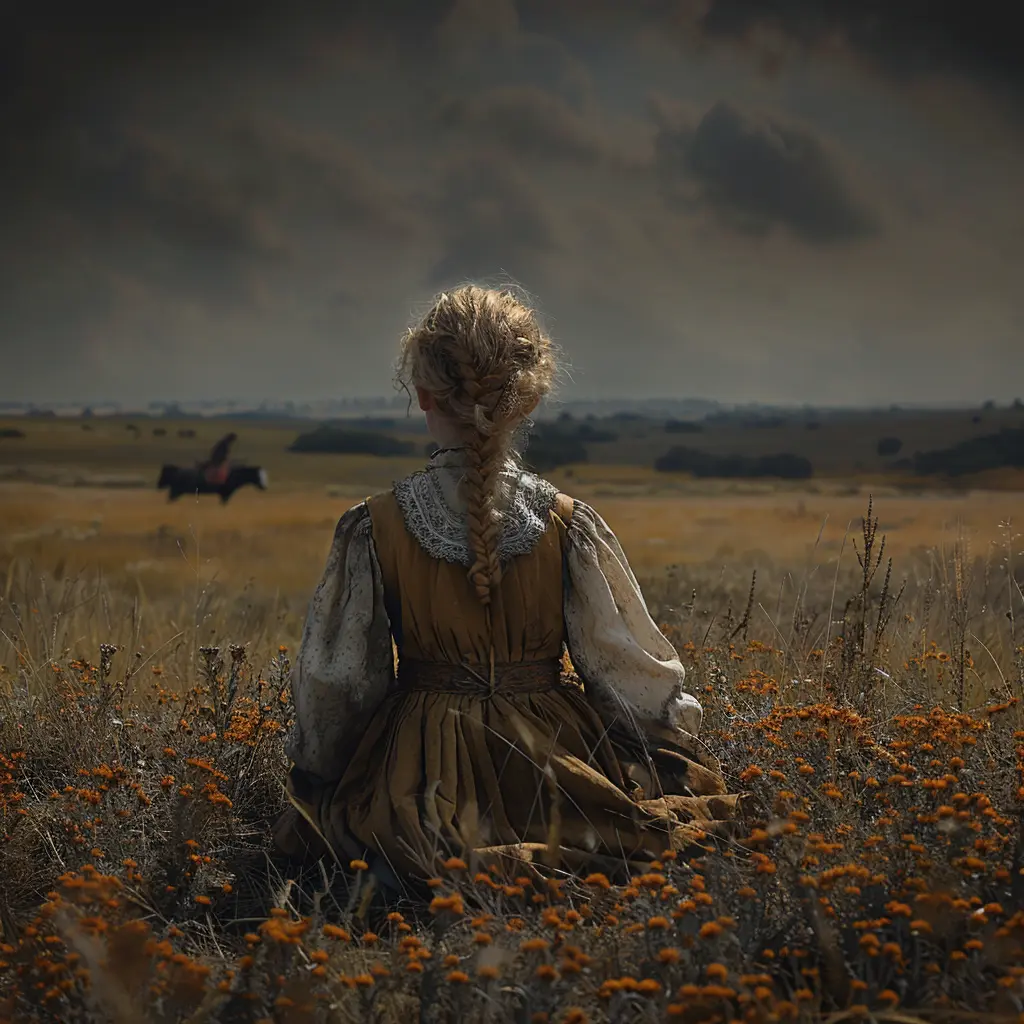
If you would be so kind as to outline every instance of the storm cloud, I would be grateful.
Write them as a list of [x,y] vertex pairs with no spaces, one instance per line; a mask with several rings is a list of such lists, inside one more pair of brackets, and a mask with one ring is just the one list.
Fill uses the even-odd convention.
[[721,101],[706,112],[696,125],[663,123],[656,140],[657,163],[665,196],[686,208],[707,204],[727,224],[752,235],[763,235],[781,224],[809,243],[818,245],[840,243],[857,239],[873,230],[873,222],[850,192],[835,161],[814,134],[771,118],[749,114]]
[[563,98],[533,86],[491,90],[467,96],[454,96],[447,100],[438,111],[438,123],[444,128],[456,131],[476,145],[501,149],[512,160],[534,159],[561,160],[586,166],[614,156],[613,149]]
[[851,3],[641,0],[423,0],[225,4],[203,11],[102,2],[19,7],[0,43],[0,347],[6,372],[0,397],[39,400],[210,396],[229,390],[296,397],[386,391],[395,338],[432,291],[464,278],[514,280],[531,292],[573,364],[563,394],[693,394],[730,399],[831,402],[1012,397],[1024,315],[1018,282],[1024,266],[1024,128],[1015,37],[993,6]]
[[429,283],[440,288],[447,282],[477,277],[484,273],[500,272],[517,279],[536,279],[540,274],[539,261],[554,254],[557,247],[553,226],[535,189],[527,177],[515,168],[497,160],[469,159],[450,168],[441,183],[432,207],[444,249],[429,271]]
[[922,74],[950,73],[961,74],[1024,92],[1024,70],[1021,65],[1019,27],[1014,30],[1008,8],[995,0],[980,0],[976,3],[948,2],[938,5],[928,0],[905,0],[899,4],[881,0],[831,0],[827,4],[806,0],[714,0],[699,20],[699,28],[709,39],[730,39],[767,50],[774,34],[778,53],[778,39],[787,40],[803,50],[816,50],[834,53],[845,50],[870,61],[886,73],[902,80]]

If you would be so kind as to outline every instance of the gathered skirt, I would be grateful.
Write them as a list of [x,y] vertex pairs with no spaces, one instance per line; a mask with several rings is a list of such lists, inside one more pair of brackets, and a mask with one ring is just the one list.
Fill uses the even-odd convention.
[[613,716],[608,721],[592,706],[580,686],[567,681],[529,692],[459,693],[401,687],[377,709],[357,739],[340,780],[330,785],[311,781],[294,768],[289,778],[290,796],[338,860],[381,858],[388,874],[413,880],[433,877],[446,859],[457,856],[471,865],[507,860],[569,871],[631,869],[673,850],[684,851],[735,828],[739,796],[728,793],[717,759],[694,736],[659,723]]

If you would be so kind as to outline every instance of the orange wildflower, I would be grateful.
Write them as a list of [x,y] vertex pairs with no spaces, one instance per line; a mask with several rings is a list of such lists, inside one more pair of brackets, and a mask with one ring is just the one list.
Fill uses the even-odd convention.
[[520,950],[524,952],[535,952],[547,950],[551,945],[548,940],[541,938],[531,938],[523,941],[520,945]]

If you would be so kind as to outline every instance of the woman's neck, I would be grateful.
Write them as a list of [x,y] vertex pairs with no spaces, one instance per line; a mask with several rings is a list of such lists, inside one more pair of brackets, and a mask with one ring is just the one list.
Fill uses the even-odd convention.
[[[442,448],[435,452],[430,461],[429,468],[436,473],[446,503],[451,510],[461,512],[465,510],[463,484],[467,455],[464,445]],[[512,452],[506,455],[499,479],[495,506],[500,509],[504,508],[512,497],[520,471]]]
[[431,409],[426,414],[426,424],[429,432],[435,443],[441,448],[453,448],[464,444],[465,438],[463,429],[459,425],[435,409]]

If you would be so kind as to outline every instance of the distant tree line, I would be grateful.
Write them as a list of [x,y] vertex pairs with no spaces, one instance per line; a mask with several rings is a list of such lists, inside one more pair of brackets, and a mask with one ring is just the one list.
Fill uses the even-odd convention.
[[389,434],[366,430],[353,430],[326,424],[299,435],[289,447],[289,451],[300,453],[355,454],[382,456],[401,456],[413,454],[417,448],[413,443],[399,439]]
[[589,422],[579,422],[564,413],[557,421],[538,424],[531,431],[522,457],[527,468],[536,473],[545,473],[562,466],[589,461],[588,445],[615,442],[619,436],[616,432],[598,427]]
[[912,468],[915,473],[923,475],[943,475],[953,477],[1002,468],[1024,468],[1024,428],[1005,428],[997,433],[967,440],[947,448],[915,453],[911,460],[902,460],[902,468]]
[[655,461],[655,469],[662,472],[685,472],[701,478],[760,478],[809,479],[813,474],[813,466],[808,458],[790,453],[782,453],[764,456],[716,455],[683,446],[676,446]]

